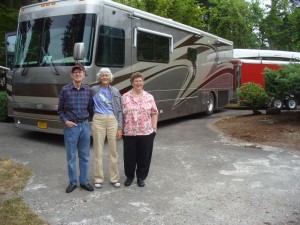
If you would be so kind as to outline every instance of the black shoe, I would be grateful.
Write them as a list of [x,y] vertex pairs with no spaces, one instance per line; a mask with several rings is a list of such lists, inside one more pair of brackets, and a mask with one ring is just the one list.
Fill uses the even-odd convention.
[[95,190],[94,189],[89,183],[85,184],[80,184],[80,186],[81,188],[91,192]]
[[74,191],[74,189],[78,186],[76,185],[69,184],[69,185],[66,189],[66,193],[72,193],[70,192]]
[[144,187],[145,185],[145,183],[143,179],[139,178],[138,177],[137,182],[138,186],[140,187]]
[[130,186],[132,184],[133,180],[132,178],[127,178],[125,182],[124,183],[125,186]]

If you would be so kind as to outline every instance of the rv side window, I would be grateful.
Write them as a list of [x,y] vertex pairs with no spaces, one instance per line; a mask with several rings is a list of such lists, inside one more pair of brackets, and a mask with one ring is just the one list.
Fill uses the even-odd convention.
[[101,25],[100,28],[97,51],[96,61],[96,65],[101,66],[120,67],[124,66],[125,52],[125,31],[121,29],[105,26]]
[[189,48],[187,50],[187,59],[191,61],[197,61],[197,49]]
[[138,31],[137,40],[137,59],[140,61],[146,61],[162,63],[168,63],[169,61],[170,43],[169,45],[170,38],[153,34],[151,34],[146,32]]

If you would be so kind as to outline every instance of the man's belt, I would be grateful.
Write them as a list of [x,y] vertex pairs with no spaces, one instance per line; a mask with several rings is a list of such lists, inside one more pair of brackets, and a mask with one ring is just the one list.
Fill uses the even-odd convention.
[[76,119],[74,120],[68,120],[70,121],[77,124],[78,123],[84,123],[84,122],[88,120],[86,119]]

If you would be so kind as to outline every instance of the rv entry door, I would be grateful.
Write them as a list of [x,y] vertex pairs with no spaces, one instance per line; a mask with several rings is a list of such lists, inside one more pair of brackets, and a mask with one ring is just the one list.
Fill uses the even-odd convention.
[[104,5],[103,18],[103,25],[100,26],[100,33],[103,37],[103,48],[105,49],[105,53],[102,58],[102,62],[101,64],[105,65],[111,69],[113,73],[123,70],[127,74],[132,74],[132,33],[130,13],[127,11],[115,7],[111,5]]

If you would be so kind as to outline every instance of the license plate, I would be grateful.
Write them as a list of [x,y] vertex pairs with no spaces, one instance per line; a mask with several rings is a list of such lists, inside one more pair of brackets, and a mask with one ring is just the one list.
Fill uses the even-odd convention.
[[47,122],[44,122],[38,121],[38,128],[43,129],[47,129]]

